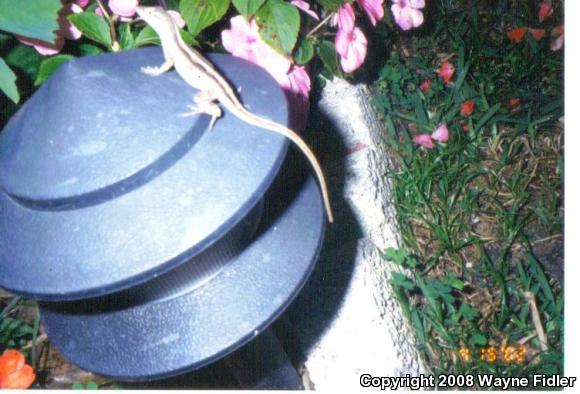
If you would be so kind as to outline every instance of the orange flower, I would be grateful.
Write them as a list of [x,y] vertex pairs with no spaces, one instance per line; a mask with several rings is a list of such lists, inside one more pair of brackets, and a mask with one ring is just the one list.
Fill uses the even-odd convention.
[[442,78],[445,83],[447,84],[450,82],[455,70],[453,64],[449,62],[445,62],[443,63],[442,63],[438,71],[438,76]]
[[509,100],[509,104],[510,112],[516,112],[520,110],[521,109],[520,104],[521,104],[521,100],[518,98],[512,98]]
[[419,87],[421,91],[425,93],[425,92],[429,91],[432,85],[432,82],[429,80],[424,80],[420,85]]
[[545,1],[540,4],[540,7],[538,13],[538,17],[540,22],[542,22],[547,19],[547,18],[553,14],[553,9],[549,1]]
[[564,32],[564,25],[562,24],[558,26],[553,28],[551,32],[551,33],[553,36],[562,35]]
[[474,102],[473,100],[469,100],[461,104],[460,108],[460,112],[462,116],[467,117],[471,115],[473,111],[474,107]]
[[546,33],[547,32],[543,29],[539,29],[529,28],[529,32],[536,41],[538,41],[544,37]]
[[31,366],[26,364],[24,355],[18,351],[13,349],[7,349],[0,357],[0,389],[25,389],[31,386],[36,377],[34,372]]
[[513,42],[518,43],[522,41],[528,29],[529,28],[524,27],[520,27],[513,30],[507,33],[508,38]]

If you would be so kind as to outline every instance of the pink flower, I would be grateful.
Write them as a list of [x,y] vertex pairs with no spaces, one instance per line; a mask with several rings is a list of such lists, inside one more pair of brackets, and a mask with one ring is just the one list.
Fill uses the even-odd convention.
[[60,27],[56,33],[57,36],[55,42],[47,42],[26,37],[20,36],[16,36],[17,40],[23,44],[34,47],[37,52],[44,56],[50,56],[59,53],[62,49],[64,45],[64,39],[75,40],[79,39],[82,35],[81,31],[76,28],[66,17],[72,13],[79,13],[83,11],[80,5],[75,3],[66,3],[59,12],[58,22]]
[[425,7],[425,0],[392,0],[391,10],[396,22],[403,30],[408,30],[412,28],[420,26],[424,20],[423,15],[420,9]]
[[351,4],[345,4],[339,8],[337,14],[337,21],[338,29],[335,38],[335,47],[337,52],[340,56],[341,66],[345,72],[351,72],[358,68],[363,63],[366,56],[367,48],[367,40],[362,31],[354,25],[355,17],[354,11]]
[[296,94],[306,99],[308,99],[311,88],[311,81],[307,72],[304,66],[298,66],[294,65],[289,73],[287,74],[288,78],[288,83],[282,83],[281,86],[286,90]]
[[335,47],[340,56],[341,67],[344,71],[349,73],[357,69],[364,61],[367,51],[367,40],[362,31],[356,26],[352,31],[348,32],[341,29],[337,31],[335,39]]
[[16,35],[16,39],[24,45],[35,47],[34,48],[37,52],[44,56],[50,56],[56,54],[60,52],[64,45],[64,37],[61,35],[57,35],[56,41],[53,43],[43,41]]
[[383,4],[384,0],[357,0],[360,7],[365,11],[373,26],[376,26],[377,20],[382,20],[384,17],[384,13]]
[[435,131],[431,134],[431,138],[440,142],[444,142],[448,141],[449,135],[448,129],[445,123],[439,125]]
[[551,34],[553,36],[559,35],[558,36],[550,45],[550,49],[553,51],[556,51],[562,48],[564,43],[564,25],[562,24],[552,29]]
[[285,92],[289,104],[291,124],[292,128],[301,129],[305,127],[309,108],[309,103],[308,99],[311,88],[311,80],[304,66],[292,66],[289,59],[272,48],[261,39],[258,26],[254,19],[248,22],[243,16],[239,15],[230,19],[230,29],[223,30],[221,34],[223,47],[234,56],[247,60],[264,68],[275,79]]
[[89,4],[90,0],[75,0],[75,3],[82,8],[84,8]]
[[314,11],[310,9],[310,4],[307,2],[303,0],[291,0],[291,4],[295,6],[312,17],[317,20],[319,20],[318,16]]
[[73,3],[65,5],[63,9],[64,13],[59,19],[61,30],[65,38],[72,40],[77,40],[82,36],[82,32],[71,23],[66,17],[68,15],[72,13],[81,13],[83,10],[80,5]]
[[413,142],[424,147],[428,149],[432,149],[434,148],[434,144],[432,139],[430,135],[426,134],[422,134],[418,135],[413,138]]
[[298,66],[294,65],[291,70],[287,75],[287,82],[280,84],[285,91],[289,104],[291,124],[292,128],[299,130],[301,130],[305,128],[310,105],[308,99],[311,88],[311,82],[308,74],[304,66]]
[[287,75],[291,66],[291,61],[286,57],[277,52],[262,40],[259,34],[259,29],[256,22],[252,19],[249,23],[243,16],[239,15],[230,19],[231,29],[222,31],[221,35],[224,48],[234,56],[247,60],[264,68],[277,80],[279,84],[287,83]]
[[135,14],[137,6],[139,5],[139,0],[109,0],[108,5],[112,12],[122,17],[131,17]]
[[431,89],[432,83],[430,80],[424,80],[419,86],[420,90],[425,93]]
[[351,4],[349,2],[338,8],[337,15],[337,21],[338,29],[347,32],[353,31],[354,27],[355,15]]
[[540,22],[542,22],[552,15],[553,13],[553,9],[550,2],[548,1],[542,1],[544,2],[540,3],[540,7],[538,13],[538,17]]

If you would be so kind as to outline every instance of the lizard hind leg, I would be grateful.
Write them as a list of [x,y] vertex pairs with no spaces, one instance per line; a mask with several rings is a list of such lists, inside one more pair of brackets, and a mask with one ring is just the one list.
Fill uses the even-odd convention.
[[169,60],[165,60],[165,62],[159,66],[149,66],[141,67],[141,72],[148,75],[154,76],[158,76],[170,70],[173,66],[173,62]]
[[218,104],[215,102],[216,98],[211,92],[201,91],[194,97],[194,105],[189,105],[188,107],[191,111],[180,115],[183,116],[189,116],[197,114],[206,114],[211,116],[210,127],[209,125],[210,130],[213,128],[217,119],[222,116],[222,111]]

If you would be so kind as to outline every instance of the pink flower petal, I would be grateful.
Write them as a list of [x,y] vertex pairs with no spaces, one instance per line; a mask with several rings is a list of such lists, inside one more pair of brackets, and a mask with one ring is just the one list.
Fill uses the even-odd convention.
[[139,0],[109,0],[108,4],[110,9],[117,15],[124,17],[131,17],[136,13],[136,8],[139,4]]
[[553,9],[550,2],[546,1],[542,1],[544,2],[540,3],[540,7],[538,13],[538,18],[540,22],[542,22],[548,18],[553,14]]
[[449,137],[449,132],[447,126],[444,124],[440,124],[435,131],[431,134],[431,138],[440,142],[447,142]]
[[89,4],[90,0],[75,0],[75,3],[81,7],[84,8]]
[[393,0],[393,4],[391,6],[391,10],[396,23],[404,30],[409,30],[412,28],[420,26],[424,20],[423,15],[419,8],[423,8],[425,4],[423,0],[417,0],[413,1],[405,0]]
[[342,30],[348,32],[352,31],[354,28],[355,16],[354,11],[351,4],[347,3],[338,8],[338,13],[337,11],[338,18],[337,22],[339,30]]
[[21,36],[16,36],[17,40],[23,44],[34,47],[37,52],[44,56],[49,56],[54,55],[60,52],[64,45],[64,39],[60,34],[57,38],[55,43],[51,43],[33,39]]
[[224,48],[234,56],[244,59],[261,66],[265,69],[277,80],[279,84],[289,84],[287,74],[292,62],[283,55],[277,52],[263,41],[259,35],[258,27],[255,21],[248,22],[243,16],[239,15],[230,19],[230,24],[231,28],[222,31],[221,35]]
[[335,38],[335,47],[340,56],[341,67],[346,72],[352,72],[362,65],[366,56],[367,50],[367,40],[362,31],[357,27],[355,27],[352,32],[346,32],[341,29],[338,30]]
[[84,12],[80,5],[74,3],[70,3],[65,5],[59,17],[59,23],[64,36],[66,38],[70,40],[77,40],[82,36],[82,32],[71,23],[66,17],[72,13],[77,13]]
[[560,50],[563,46],[564,42],[564,34],[563,34],[558,37],[558,38],[551,42],[550,47],[551,50],[554,51]]
[[384,17],[384,13],[383,4],[384,0],[357,0],[359,5],[366,13],[373,26],[376,26],[377,20],[382,20]]
[[294,65],[291,70],[288,74],[289,86],[288,90],[305,98],[308,99],[311,88],[311,81],[309,76],[304,66],[298,66]]
[[434,148],[434,144],[432,139],[430,135],[426,134],[422,134],[418,135],[413,138],[413,142],[424,147],[428,149],[432,149]]
[[424,8],[425,6],[425,0],[409,0],[409,3],[411,7],[416,8]]
[[319,20],[319,16],[312,10],[310,8],[310,4],[307,2],[303,0],[291,0],[291,4],[295,6],[312,17],[317,20]]

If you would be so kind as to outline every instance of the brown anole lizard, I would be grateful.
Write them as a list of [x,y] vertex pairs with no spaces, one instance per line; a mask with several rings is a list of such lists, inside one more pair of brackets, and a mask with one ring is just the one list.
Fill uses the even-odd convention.
[[143,67],[142,71],[147,74],[157,76],[174,68],[179,75],[190,85],[200,91],[194,98],[195,105],[189,107],[192,111],[187,114],[207,114],[212,117],[210,129],[223,112],[216,101],[220,103],[236,117],[249,124],[278,133],[288,138],[297,145],[306,156],[314,169],[321,187],[322,194],[329,222],[334,222],[325,178],[321,168],[314,154],[298,134],[286,127],[273,121],[257,116],[245,108],[228,82],[202,54],[187,45],[182,39],[178,28],[169,14],[161,7],[138,6],[137,11],[138,15],[157,33],[160,39],[165,60],[159,67]]

